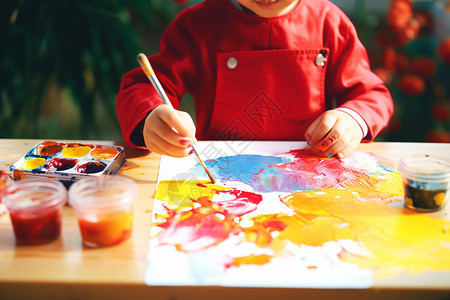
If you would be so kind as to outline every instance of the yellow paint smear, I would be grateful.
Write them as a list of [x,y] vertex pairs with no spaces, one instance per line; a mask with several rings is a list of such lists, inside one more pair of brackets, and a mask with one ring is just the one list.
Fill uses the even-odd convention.
[[200,198],[204,198],[211,201],[217,190],[227,190],[224,186],[210,184],[210,180],[200,181],[176,180],[168,180],[166,181],[161,181],[158,185],[158,187],[154,197],[167,203],[169,208],[172,209],[181,210],[194,207],[194,203],[192,199],[196,200]]
[[396,200],[395,198],[403,197],[404,193],[401,175],[397,172],[386,172],[380,171],[371,176],[366,175],[356,178],[347,180],[343,180],[340,184],[347,189],[357,192],[360,200],[380,199],[386,202],[392,202]]
[[280,234],[279,238],[289,239],[292,243],[317,246],[329,241],[336,241],[349,239],[357,242],[368,251],[371,255],[359,255],[344,251],[340,257],[344,260],[356,264],[363,268],[373,269],[380,275],[390,274],[390,270],[397,270],[401,269],[416,272],[431,270],[450,270],[450,232],[444,230],[450,225],[449,221],[439,220],[403,208],[391,207],[382,202],[369,201],[365,202],[359,201],[357,193],[341,189],[330,189],[319,191],[303,191],[292,194],[282,200],[295,211],[296,215],[305,216],[311,219],[305,226],[295,228],[289,227]]

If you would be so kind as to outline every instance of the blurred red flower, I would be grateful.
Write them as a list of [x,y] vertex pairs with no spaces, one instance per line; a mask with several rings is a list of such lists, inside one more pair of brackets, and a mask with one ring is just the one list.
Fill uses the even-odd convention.
[[414,15],[415,18],[419,23],[421,27],[427,27],[432,26],[433,22],[433,18],[431,14],[428,12],[415,12]]
[[414,96],[418,95],[424,92],[426,86],[425,82],[423,78],[417,75],[413,74],[403,74],[399,79],[399,88],[404,92],[409,95]]
[[394,49],[390,47],[389,47],[385,49],[384,49],[382,57],[384,67],[389,70],[395,70],[396,68],[396,57],[397,55]]
[[408,23],[397,31],[397,37],[396,41],[398,45],[402,45],[406,44],[417,37],[421,28],[420,24],[417,20],[413,19],[410,19]]
[[435,62],[431,59],[426,57],[419,57],[412,60],[411,70],[415,72],[425,76],[426,77],[430,77],[434,75],[436,71],[436,66]]
[[410,60],[406,55],[402,54],[397,54],[395,60],[395,66],[397,71],[400,72],[408,71],[410,67]]
[[394,31],[398,31],[404,28],[409,22],[413,15],[411,4],[408,0],[393,0],[387,12],[387,22],[389,27]]
[[435,119],[443,122],[450,121],[450,105],[447,103],[441,102],[443,103],[437,103],[432,106],[431,109],[433,116]]
[[389,122],[387,128],[390,132],[392,132],[396,133],[401,131],[402,129],[402,124],[398,117],[395,115],[394,115]]
[[391,82],[392,78],[392,72],[389,70],[385,68],[380,67],[373,70],[373,71],[385,84],[389,84]]
[[441,42],[438,48],[438,52],[441,57],[445,62],[450,64],[450,37],[445,37]]
[[432,130],[427,133],[427,137],[426,138],[428,142],[441,143],[449,143],[450,141],[450,133],[443,131],[436,130]]

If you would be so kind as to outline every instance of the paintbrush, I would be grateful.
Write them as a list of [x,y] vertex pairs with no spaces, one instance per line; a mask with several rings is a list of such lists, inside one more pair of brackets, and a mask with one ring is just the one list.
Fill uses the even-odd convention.
[[[164,102],[166,104],[173,109],[174,109],[171,103],[159,81],[154,72],[146,55],[141,53],[136,57],[139,63],[145,74],[148,78]],[[216,182],[204,163],[201,159],[197,151],[193,145],[191,145],[193,152],[197,158],[207,174],[212,183],[215,184]]]

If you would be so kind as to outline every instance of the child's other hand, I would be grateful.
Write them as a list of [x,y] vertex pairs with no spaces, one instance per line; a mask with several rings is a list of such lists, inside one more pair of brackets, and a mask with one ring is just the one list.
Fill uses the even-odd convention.
[[146,146],[150,151],[174,157],[183,157],[188,155],[190,151],[192,143],[196,141],[195,136],[195,126],[193,121],[189,114],[185,112],[173,109],[167,105],[163,104],[155,108],[146,118],[143,131],[143,135]]
[[308,142],[308,145],[314,147],[320,156],[327,157],[334,155],[338,158],[341,158],[351,156],[356,148],[357,148],[363,137],[362,129],[354,118],[345,112],[337,110],[330,110],[325,112],[321,115],[310,125],[305,134],[305,138]]

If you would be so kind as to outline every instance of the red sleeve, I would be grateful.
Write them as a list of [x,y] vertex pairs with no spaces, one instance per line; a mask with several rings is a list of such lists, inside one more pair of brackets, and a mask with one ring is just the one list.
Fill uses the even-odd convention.
[[381,79],[371,71],[366,50],[358,38],[355,28],[348,18],[342,12],[339,24],[334,28],[328,28],[336,33],[331,42],[333,51],[330,53],[327,77],[327,84],[326,91],[327,95],[334,95],[334,99],[328,99],[328,101],[336,101],[336,106],[351,109],[360,115],[366,123],[368,127],[368,133],[364,140],[367,142],[373,141],[376,136],[388,123],[393,113],[394,105],[391,95]]
[[[192,44],[192,35],[190,34],[189,25],[181,13],[166,30],[161,39],[161,52],[148,58],[155,73],[174,107],[177,108],[181,99],[190,83],[190,79],[195,77],[193,63],[185,58],[190,56],[189,51],[194,51]],[[133,132],[137,128],[141,127],[140,132],[134,132],[140,135],[140,140],[142,140],[142,122],[148,113],[163,102],[145,75],[141,68],[136,68],[123,76],[119,92],[116,98],[116,110],[123,137],[126,143],[134,147],[142,146],[135,143],[137,139],[132,139]]]
[[133,131],[138,125],[147,115],[150,111],[163,102],[149,83],[148,79],[140,68],[136,68],[123,76],[119,92],[116,99],[116,110],[124,141],[131,146],[136,147],[135,141],[132,141],[131,138]]

